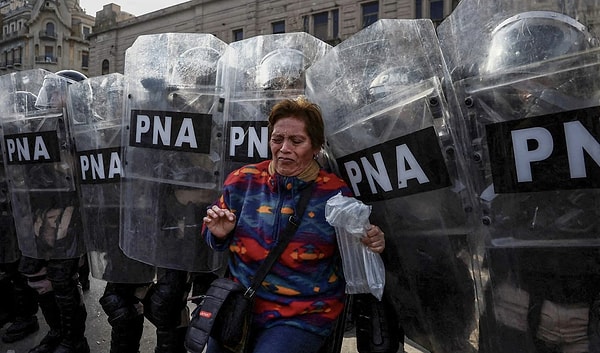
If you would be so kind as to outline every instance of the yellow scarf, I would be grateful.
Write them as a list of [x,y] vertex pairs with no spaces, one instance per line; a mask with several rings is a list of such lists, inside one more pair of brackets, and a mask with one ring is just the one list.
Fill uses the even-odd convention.
[[[317,177],[320,170],[320,166],[319,165],[315,160],[311,160],[311,162],[297,177],[302,180],[307,182],[316,180]],[[271,160],[268,170],[270,175],[274,175],[276,173],[274,165],[274,164]]]

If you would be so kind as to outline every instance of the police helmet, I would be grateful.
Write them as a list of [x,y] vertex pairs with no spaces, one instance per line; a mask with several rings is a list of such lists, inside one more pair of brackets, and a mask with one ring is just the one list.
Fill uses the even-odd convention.
[[[580,53],[597,47],[597,41],[588,31],[584,25],[563,14],[547,11],[530,11],[513,16],[500,23],[493,31],[489,54],[483,70],[483,74],[499,74],[506,75],[503,71],[517,69],[516,74],[530,74],[523,67],[529,65]],[[547,114],[558,111],[570,110],[590,105],[598,91],[595,77],[597,76],[596,69],[583,67],[578,69],[573,66],[570,59],[562,63],[553,63],[556,67],[545,65],[550,68],[549,73],[523,80],[517,80],[508,85],[494,89],[491,98],[495,103],[495,108],[504,111],[507,116],[523,117]]]
[[396,67],[392,67],[392,68],[385,70],[376,76],[370,83],[368,90],[369,99],[373,101],[380,99],[403,88],[420,82],[423,78],[422,72],[418,68]]
[[309,60],[300,50],[289,48],[282,48],[271,51],[263,57],[259,65],[256,78],[256,83],[258,87],[264,90],[303,89],[304,89],[304,72],[309,65]]
[[74,70],[62,70],[52,74],[45,75],[42,86],[38,94],[35,106],[36,108],[41,109],[58,108],[65,104],[66,100],[67,90],[68,85],[72,83],[81,81],[87,78],[86,76],[79,72]]
[[167,88],[168,92],[167,99],[172,108],[179,110],[187,110],[189,109],[206,112],[212,105],[214,99],[213,95],[217,85],[217,70],[218,62],[221,56],[221,52],[211,47],[201,46],[188,49],[178,56],[167,79]]
[[221,56],[220,52],[214,48],[210,47],[201,46],[187,49],[177,57],[174,64],[168,80],[168,86],[172,89],[192,88],[199,85],[214,86],[216,82],[217,63]]
[[518,67],[559,57],[565,55],[587,50],[595,46],[596,42],[583,24],[563,14],[549,11],[531,11],[512,16],[501,23],[492,31],[492,39],[488,56],[484,69],[484,73],[493,73],[504,69]]
[[88,78],[83,74],[82,73],[75,70],[61,70],[57,72],[56,71],[56,75],[66,78],[71,81],[68,83],[79,82],[84,80]]

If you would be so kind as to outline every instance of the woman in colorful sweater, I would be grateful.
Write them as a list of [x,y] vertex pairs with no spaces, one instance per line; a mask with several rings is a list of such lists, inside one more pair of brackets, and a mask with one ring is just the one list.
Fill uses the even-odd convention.
[[[319,107],[303,98],[285,100],[274,106],[269,116],[269,131],[272,160],[245,166],[231,173],[224,183],[223,195],[207,212],[204,222],[204,237],[215,250],[230,250],[229,271],[231,276],[246,286],[250,285],[252,277],[275,243],[294,211],[302,190],[314,181],[315,187],[299,227],[284,252],[269,272],[256,294],[253,323],[250,339],[250,351],[255,353],[278,352],[301,353],[318,352],[332,332],[336,320],[344,309],[344,281],[334,228],[325,220],[325,206],[328,199],[340,192],[346,196],[351,196],[351,191],[342,179],[321,169],[315,158],[324,143],[324,126]],[[374,251],[380,253],[385,248],[384,233],[376,226],[370,226],[362,242]],[[208,345],[208,353],[224,352],[212,338]]]

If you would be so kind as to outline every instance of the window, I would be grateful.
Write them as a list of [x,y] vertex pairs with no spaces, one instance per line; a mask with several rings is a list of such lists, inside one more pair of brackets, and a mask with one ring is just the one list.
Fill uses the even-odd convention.
[[84,39],[87,39],[91,33],[91,28],[87,26],[83,26],[82,31],[82,32]]
[[365,3],[361,5],[362,11],[362,28],[364,28],[372,24],[378,20],[379,9],[379,5],[378,2],[368,2],[370,3]]
[[335,39],[339,38],[339,10],[337,9],[331,11],[332,17],[332,38]]
[[444,4],[443,0],[430,0],[430,18],[434,21],[438,21],[443,19],[444,15]]
[[232,35],[233,38],[232,41],[239,41],[244,39],[243,36],[243,29],[235,29],[237,30],[233,30]]
[[53,36],[55,35],[55,28],[53,23],[50,22],[46,24],[46,35]]
[[339,37],[339,9],[334,9],[330,11],[318,13],[308,16],[304,16],[303,19],[304,31],[311,34],[315,37],[324,41],[335,39]]
[[45,46],[44,48],[44,52],[45,62],[53,62],[54,58],[54,48],[51,46]]
[[103,76],[104,75],[109,74],[109,61],[105,59],[105,60],[102,61],[102,66],[101,71]]
[[317,38],[323,40],[327,40],[328,30],[328,12],[322,12],[324,13],[314,14],[313,17],[313,35]]
[[285,33],[285,21],[280,21],[276,22],[273,22],[272,25],[272,33],[275,34],[281,33]]
[[415,10],[416,8],[415,18],[418,19],[423,18],[422,9],[422,0],[416,0],[415,3]]
[[82,51],[82,68],[88,68],[89,66],[89,52],[85,51]]
[[[444,18],[444,0],[415,0],[415,18],[423,18],[427,17],[436,22],[441,22]],[[453,3],[459,3],[455,0],[453,0]]]
[[21,47],[19,47],[15,49],[14,54],[14,63],[17,64],[21,64],[22,62],[22,54],[23,48]]

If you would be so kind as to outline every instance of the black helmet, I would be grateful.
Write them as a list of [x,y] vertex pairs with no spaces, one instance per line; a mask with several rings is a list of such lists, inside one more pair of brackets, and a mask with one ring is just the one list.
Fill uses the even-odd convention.
[[272,51],[263,57],[259,65],[256,78],[256,83],[258,87],[265,90],[304,89],[304,73],[310,63],[309,59],[299,50],[290,48],[281,48]]
[[[597,72],[595,67],[578,67],[572,62],[580,60],[577,54],[593,49],[596,45],[596,39],[589,33],[584,25],[563,14],[549,11],[530,11],[513,16],[505,20],[494,29],[487,60],[482,70],[483,74],[493,74],[505,79],[510,74],[515,74],[515,79],[508,84],[494,88],[489,97],[481,96],[494,104],[495,110],[504,112],[505,116],[517,118],[546,114],[589,106],[597,100],[598,86],[596,82]],[[570,59],[546,65],[534,65],[549,60],[562,58],[564,55]]]
[[56,75],[67,78],[68,79],[75,82],[79,82],[84,80],[88,78],[83,74],[75,70],[61,70],[57,72],[56,71]]
[[559,57],[565,55],[587,50],[595,46],[595,41],[584,25],[563,14],[549,11],[530,11],[513,16],[500,23],[493,31],[487,61],[484,67],[484,73],[493,73],[504,69],[518,67]]

